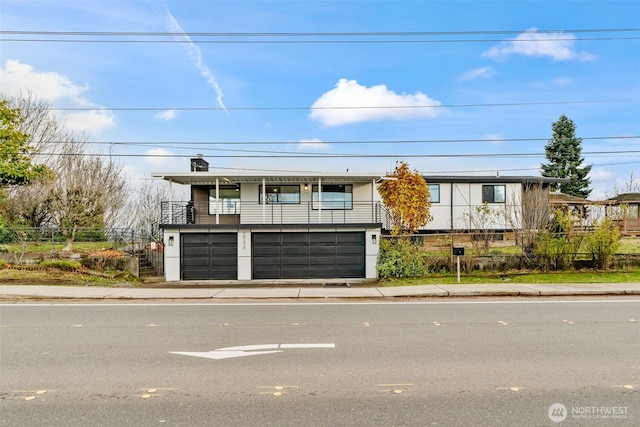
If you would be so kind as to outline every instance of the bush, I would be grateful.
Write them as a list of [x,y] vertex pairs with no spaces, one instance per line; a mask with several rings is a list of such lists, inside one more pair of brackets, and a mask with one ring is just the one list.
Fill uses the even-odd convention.
[[83,230],[78,232],[75,238],[75,242],[101,242],[108,241],[107,237],[102,230]]
[[413,243],[407,238],[400,237],[398,238],[386,238],[381,240],[380,247],[379,261],[377,268],[379,278],[409,278],[421,277],[429,274],[429,267],[426,261],[424,252],[418,244]]
[[81,264],[78,262],[66,260],[50,260],[46,261],[39,262],[41,267],[50,268],[56,268],[61,270],[70,271],[74,271],[81,268]]
[[586,237],[585,245],[592,255],[596,268],[607,269],[610,263],[619,246],[620,240],[620,233],[618,229],[610,218],[606,218],[595,225],[594,231]]

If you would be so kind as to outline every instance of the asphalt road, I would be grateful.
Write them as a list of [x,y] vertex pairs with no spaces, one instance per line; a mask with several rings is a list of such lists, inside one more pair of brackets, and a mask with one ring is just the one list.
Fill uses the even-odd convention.
[[640,300],[634,298],[551,300],[469,300],[393,303],[176,304],[8,304],[0,306],[0,425],[27,426],[223,426],[302,425],[323,426],[356,425],[457,426],[640,425]]

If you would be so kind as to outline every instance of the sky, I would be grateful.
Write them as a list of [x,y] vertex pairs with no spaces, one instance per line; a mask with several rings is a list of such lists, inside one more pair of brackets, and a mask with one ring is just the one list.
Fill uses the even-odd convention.
[[371,1],[65,0],[0,0],[0,87],[3,94],[12,96],[26,90],[49,103],[69,129],[87,133],[92,152],[117,158],[134,186],[155,172],[189,172],[189,158],[201,153],[214,172],[344,172],[384,174],[392,171],[400,160],[423,174],[539,176],[552,123],[564,114],[575,123],[586,164],[591,164],[591,200],[601,200],[640,175],[640,1]]

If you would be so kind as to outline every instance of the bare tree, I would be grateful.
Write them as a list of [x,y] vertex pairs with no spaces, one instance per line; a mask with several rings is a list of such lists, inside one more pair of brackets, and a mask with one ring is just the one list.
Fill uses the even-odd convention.
[[161,221],[161,213],[160,208],[161,202],[169,199],[168,189],[161,183],[154,181],[144,180],[136,191],[131,193],[131,196],[127,202],[126,208],[121,211],[127,214],[119,216],[119,224],[127,228],[133,229],[136,233],[141,234],[148,238],[159,239],[158,231],[158,227]]
[[640,193],[640,178],[635,177],[633,169],[630,174],[629,180],[625,182],[624,186],[621,187],[616,184],[614,187],[614,197],[622,194],[631,193]]
[[87,134],[70,132],[65,127],[64,122],[46,102],[37,98],[30,91],[15,97],[2,97],[8,99],[9,105],[20,110],[24,118],[20,125],[20,131],[29,135],[29,144],[38,160],[46,164],[53,176],[50,181],[42,180],[32,186],[15,190],[11,196],[12,212],[23,221],[37,227],[42,226],[48,222],[56,226],[66,239],[66,250],[70,250],[77,233],[81,228],[100,228],[113,226],[119,211],[125,204],[127,195],[127,185],[122,170],[122,166],[110,157],[106,159],[96,155],[88,154]]
[[512,208],[505,210],[506,222],[516,235],[516,242],[521,248],[523,255],[528,256],[534,253],[535,243],[540,231],[548,229],[551,218],[551,213],[549,192],[548,188],[539,183],[534,184],[524,185],[520,201],[515,200],[515,194],[512,199],[508,204]]
[[46,101],[35,96],[32,92],[27,90],[16,96],[2,96],[12,108],[16,108],[20,110],[23,119],[19,127],[20,131],[29,135],[29,143],[35,159],[47,164],[50,168],[62,151],[71,148],[66,146],[70,144],[77,149],[82,148],[82,144],[87,140],[87,135],[83,133],[73,132],[65,128],[64,122]]
[[494,229],[500,215],[498,210],[490,208],[488,204],[484,204],[471,208],[469,212],[463,214],[463,218],[469,223],[471,233],[471,239],[472,245],[475,250],[477,255],[482,256],[487,255],[496,236]]
[[60,158],[56,172],[56,178],[48,191],[47,206],[54,223],[58,226],[61,233],[66,239],[65,251],[69,251],[78,231],[83,228],[101,228],[112,225],[113,221],[119,210],[125,203],[127,190],[127,186],[122,173],[122,167],[111,159],[106,160],[98,156],[86,155],[67,155]]

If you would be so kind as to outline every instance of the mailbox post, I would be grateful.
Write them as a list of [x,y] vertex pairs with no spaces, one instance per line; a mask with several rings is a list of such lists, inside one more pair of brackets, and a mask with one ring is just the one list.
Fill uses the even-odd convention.
[[457,283],[460,283],[460,256],[464,256],[464,247],[454,247],[452,248],[453,252],[452,251],[453,255],[457,257]]

